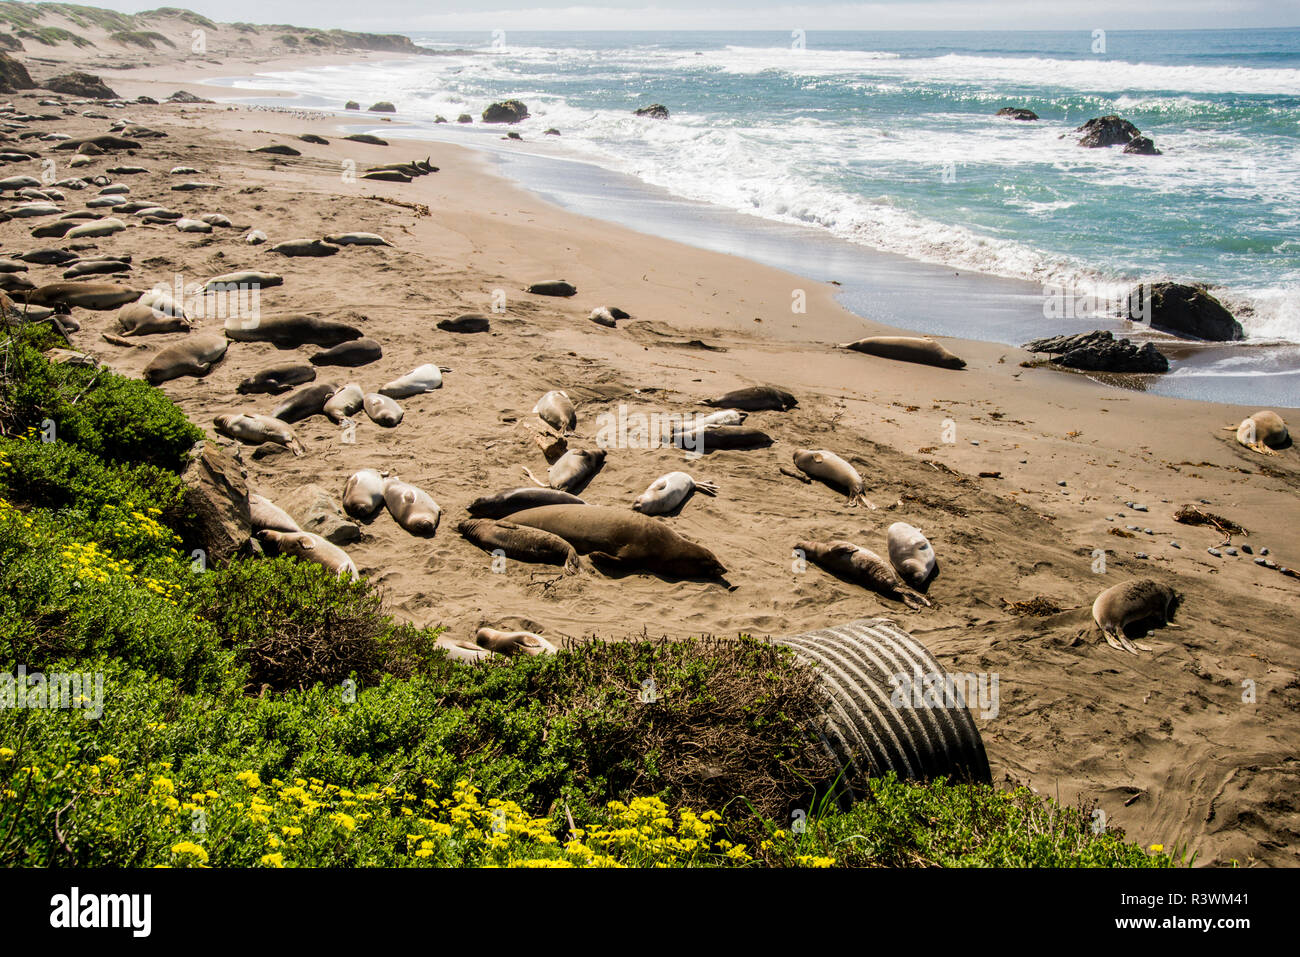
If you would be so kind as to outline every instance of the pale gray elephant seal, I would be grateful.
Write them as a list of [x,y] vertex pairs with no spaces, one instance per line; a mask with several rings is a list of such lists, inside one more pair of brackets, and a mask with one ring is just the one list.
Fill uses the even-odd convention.
[[288,257],[320,257],[333,255],[339,251],[339,246],[316,239],[296,239],[278,243],[270,247],[271,251]]
[[863,338],[854,342],[841,344],[841,348],[889,359],[923,364],[950,369],[963,369],[966,362],[931,338],[879,336]]
[[436,364],[426,363],[406,374],[384,385],[378,390],[379,394],[395,399],[400,399],[441,389],[443,382],[441,369]]
[[356,383],[349,383],[339,390],[325,403],[323,410],[330,419],[337,424],[341,424],[355,413],[363,409],[365,395],[360,385]]
[[795,451],[793,455],[794,464],[804,473],[842,489],[847,495],[846,503],[852,507],[860,504],[873,510],[877,507],[865,496],[865,482],[855,468],[841,457],[827,450],[813,450],[801,449]]
[[1275,450],[1286,446],[1290,439],[1288,430],[1284,421],[1277,413],[1271,410],[1261,410],[1247,417],[1237,426],[1226,426],[1225,430],[1236,432],[1236,441],[1249,449],[1263,454],[1274,455],[1278,454]]
[[507,632],[484,627],[476,632],[475,640],[477,645],[497,654],[508,655],[522,654],[532,656],[543,654],[553,654],[557,650],[554,645],[535,633],[523,631]]
[[532,411],[555,430],[564,435],[572,434],[576,427],[577,419],[576,409],[565,391],[553,390],[544,394],[538,401]]
[[129,337],[190,331],[191,325],[183,315],[174,314],[142,301],[136,301],[122,306],[116,316],[116,320],[120,336]]
[[316,366],[328,365],[333,366],[356,367],[371,363],[381,358],[383,353],[380,343],[372,339],[364,337],[342,343],[309,357],[309,361]]
[[393,245],[377,234],[369,232],[350,232],[324,236],[326,242],[339,246],[389,246]]
[[284,446],[296,456],[305,455],[305,450],[289,424],[273,417],[257,414],[241,414],[234,413],[215,416],[214,423],[217,432],[246,444],[259,445],[269,442]]
[[441,330],[450,332],[467,334],[472,333],[487,332],[490,328],[490,321],[488,317],[477,314],[466,314],[454,318],[444,319],[437,322],[436,327]]
[[266,528],[286,533],[297,533],[303,530],[289,514],[262,495],[250,492],[249,497],[250,521],[252,529],[256,532]]
[[155,355],[144,370],[144,377],[152,386],[184,376],[203,377],[224,357],[229,344],[222,335],[196,334],[163,349]]
[[895,522],[887,530],[888,552],[891,564],[905,582],[918,590],[923,589],[936,571],[936,559],[932,546],[920,530],[905,522]]
[[712,407],[743,410],[749,412],[770,410],[785,411],[798,405],[797,399],[790,393],[772,386],[753,386],[732,391],[713,399],[705,400],[704,404]]
[[547,487],[536,487],[526,486],[507,490],[475,499],[470,505],[468,509],[470,515],[477,518],[502,518],[523,510],[547,505],[566,504],[580,505],[587,504],[580,498],[569,493]]
[[541,483],[526,466],[523,470],[526,476],[538,485],[576,494],[580,492],[603,466],[606,458],[605,449],[595,450],[569,450],[552,464],[548,471],[548,483]]
[[697,490],[707,495],[716,496],[718,489],[713,483],[698,481],[684,471],[675,471],[666,474],[654,481],[633,503],[633,510],[648,515],[660,515],[672,513],[685,503]]
[[364,395],[363,408],[370,419],[378,425],[385,428],[394,428],[401,422],[404,416],[404,411],[400,405],[391,398],[374,393]]
[[549,280],[533,284],[527,287],[527,292],[533,294],[558,297],[570,297],[577,294],[577,287],[564,280]]
[[207,280],[202,288],[202,292],[236,290],[242,287],[246,289],[257,288],[268,288],[283,285],[283,277],[277,274],[269,273],[253,270],[247,270],[222,274]]
[[242,380],[236,390],[241,394],[253,394],[258,393],[281,394],[296,385],[314,381],[317,374],[313,366],[293,363],[270,367]]
[[465,640],[452,638],[444,634],[435,641],[435,646],[445,652],[451,660],[465,664],[476,664],[492,657],[493,653],[489,649],[479,647]]
[[519,511],[509,518],[512,523],[543,529],[564,539],[581,554],[590,553],[592,559],[615,568],[643,569],[668,577],[710,579],[721,578],[727,570],[711,551],[679,535],[665,523],[625,509],[591,505],[553,505]]
[[364,337],[362,331],[345,323],[303,314],[285,314],[259,317],[233,316],[227,319],[224,327],[225,335],[233,341],[250,342],[269,342],[281,349],[290,349],[305,345],[331,347]]
[[327,402],[336,392],[338,388],[334,383],[315,383],[294,391],[272,411],[273,417],[289,423],[295,423],[315,415],[325,415],[324,407]]
[[578,556],[573,547],[561,537],[542,529],[519,525],[508,520],[468,519],[460,522],[457,527],[458,532],[469,541],[485,551],[494,552],[499,550],[508,558],[521,561],[562,565],[566,572],[576,572],[579,566]]
[[267,528],[257,531],[257,537],[262,543],[271,545],[277,555],[287,555],[320,564],[340,577],[346,576],[354,580],[360,576],[351,558],[340,548],[318,535],[308,532],[287,533]]
[[434,499],[425,492],[410,484],[393,477],[386,480],[383,488],[385,504],[396,522],[410,534],[426,537],[431,537],[435,534],[440,520],[441,511]]
[[365,521],[371,520],[385,504],[384,478],[376,469],[362,469],[350,476],[346,482],[343,497],[342,506],[349,516]]
[[1168,626],[1179,600],[1178,594],[1171,588],[1151,579],[1135,579],[1120,583],[1102,592],[1095,601],[1092,608],[1093,617],[1108,643],[1115,648],[1137,655],[1139,649],[1145,651],[1153,650],[1148,646],[1134,643],[1127,638],[1124,630],[1128,625],[1148,619],[1159,619],[1160,624]]
[[875,552],[844,540],[822,542],[806,540],[797,542],[795,547],[806,557],[830,573],[889,598],[899,600],[915,611],[922,605],[930,606],[929,600],[899,579],[890,565]]

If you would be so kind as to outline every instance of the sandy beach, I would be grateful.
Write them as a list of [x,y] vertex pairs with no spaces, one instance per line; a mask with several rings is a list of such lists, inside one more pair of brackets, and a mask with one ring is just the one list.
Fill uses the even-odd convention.
[[[346,550],[399,616],[469,638],[479,625],[522,625],[552,638],[791,634],[861,617],[889,616],[919,638],[953,671],[999,674],[999,713],[979,722],[996,780],[1020,781],[1067,804],[1093,801],[1135,840],[1193,849],[1199,864],[1296,865],[1300,671],[1295,605],[1300,581],[1254,564],[1250,555],[1210,556],[1222,533],[1173,521],[1177,508],[1193,503],[1245,526],[1244,541],[1286,567],[1300,566],[1300,449],[1265,458],[1221,430],[1257,409],[1165,398],[1102,385],[1082,376],[1021,366],[1031,355],[1003,345],[944,339],[968,365],[958,372],[838,350],[836,342],[894,332],[837,306],[834,286],[566,212],[498,177],[483,154],[453,145],[393,139],[388,147],[341,140],[341,125],[385,121],[376,115],[317,116],[217,105],[138,105],[108,112],[168,133],[132,153],[98,156],[76,176],[136,163],[150,172],[111,178],[190,217],[223,212],[235,225],[197,236],[141,223],[94,243],[95,253],[135,257],[127,284],[142,290],[250,268],[283,275],[284,285],[261,290],[264,313],[310,312],[356,324],[383,346],[383,358],[356,369],[320,367],[316,383],[361,383],[367,392],[428,361],[449,369],[441,390],[403,400],[405,420],[385,430],[359,415],[354,444],[320,415],[295,425],[307,454],[260,456],[214,433],[213,417],[233,411],[269,412],[283,397],[236,394],[239,381],[273,364],[306,360],[314,348],[280,351],[266,343],[235,343],[209,376],[168,381],[161,388],[247,467],[250,486],[294,514],[311,484],[340,497],[348,475],[367,467],[393,473],[431,493],[443,510],[435,538],[412,538],[383,511]],[[494,575],[490,557],[455,532],[471,500],[545,473],[531,409],[545,391],[565,389],[579,412],[570,448],[594,448],[601,414],[709,412],[702,400],[751,384],[777,384],[800,400],[791,412],[753,412],[745,422],[773,436],[771,448],[714,452],[694,461],[675,448],[614,448],[582,497],[589,502],[626,508],[658,476],[681,468],[720,487],[716,498],[696,494],[668,524],[713,551],[727,567],[726,584],[602,574],[585,559],[578,575],[516,562]],[[886,528],[898,520],[920,527],[934,544],[941,572],[928,591],[934,606],[915,611],[794,561],[796,540],[845,538],[884,554]],[[1106,645],[1089,610],[1100,590],[1133,577],[1154,577],[1183,593],[1176,624],[1145,639],[1154,651],[1134,657]],[[104,77],[121,96],[231,95],[203,80],[303,64],[257,55],[118,70]],[[75,346],[126,375],[140,375],[152,356],[181,335],[145,336],[133,348],[110,344],[115,312],[76,311]],[[830,449],[857,466],[877,511],[849,507],[840,493],[782,475],[796,449]],[[350,231],[378,232],[391,246],[349,247],[324,258],[285,258],[270,251],[275,242]],[[407,183],[368,182],[346,173],[427,156],[440,171]],[[0,223],[0,251],[7,255],[60,241],[31,239],[29,219]],[[454,335],[434,324],[470,312],[490,316],[490,332]],[[106,132],[108,123],[78,115],[45,126],[78,137]],[[579,289],[568,300],[527,294],[527,285],[561,277]],[[1063,610],[1043,617],[1016,615],[1006,605],[1043,597]],[[595,306],[617,306],[633,316],[611,330],[587,319]],[[32,113],[49,94],[30,90],[7,98]],[[31,265],[32,282],[56,282],[63,267]],[[169,188],[186,177],[218,188],[179,194]],[[302,152],[289,158],[250,152],[277,142]],[[41,175],[36,161],[6,166],[6,175]],[[270,237],[258,247],[242,240],[251,228]],[[301,142],[303,132],[329,139],[328,146]],[[178,165],[199,169],[192,177],[168,175]],[[1300,426],[1300,408],[1276,410]],[[802,289],[807,311],[791,311]]]

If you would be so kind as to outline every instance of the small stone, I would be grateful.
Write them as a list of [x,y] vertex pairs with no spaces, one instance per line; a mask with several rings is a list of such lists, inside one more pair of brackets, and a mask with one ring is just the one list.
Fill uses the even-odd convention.
[[1148,528],[1141,529],[1145,534],[1149,535],[1153,535],[1154,534],[1152,530]]
[[976,440],[972,440],[971,439],[970,444],[974,446],[979,446],[980,442]]
[[1254,559],[1254,563],[1261,566],[1267,567],[1270,563],[1268,559],[1261,557],[1257,557]]
[[1217,557],[1221,557],[1221,552],[1215,548],[1211,547],[1207,549],[1207,553],[1213,556]]
[[1111,516],[1107,516],[1106,515],[1105,520],[1109,522],[1113,522],[1114,520],[1115,519]]
[[1058,486],[1062,486],[1063,487],[1067,485],[1067,482],[1064,480],[1059,480],[1057,483]]
[[1139,559],[1147,559],[1148,555],[1143,552],[1139,552],[1134,556]]
[[1140,530],[1137,526],[1133,525],[1125,525],[1126,529],[1130,531],[1138,531]]
[[1147,506],[1139,504],[1133,504],[1132,506],[1136,511],[1143,512],[1147,512],[1150,510]]
[[1264,547],[1260,549],[1260,554],[1266,556],[1270,553],[1268,547]]
[[1181,549],[1181,545],[1176,541],[1172,541],[1169,543],[1171,547]]
[[1250,555],[1254,554],[1252,546],[1247,543],[1243,543],[1240,547],[1242,552],[1245,554]]
[[1233,547],[1229,547],[1224,550],[1225,553],[1230,556],[1234,556],[1234,557],[1238,555],[1238,550]]

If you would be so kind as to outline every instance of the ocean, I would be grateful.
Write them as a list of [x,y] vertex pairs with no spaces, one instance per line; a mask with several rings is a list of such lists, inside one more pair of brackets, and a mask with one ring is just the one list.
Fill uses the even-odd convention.
[[[293,90],[297,106],[337,110],[345,99],[393,101],[412,133],[491,148],[515,177],[570,208],[611,219],[609,193],[623,193],[624,220],[652,232],[745,255],[824,279],[833,260],[845,305],[871,318],[929,332],[1016,343],[1037,335],[1119,325],[1084,316],[1064,324],[1042,315],[1045,286],[1092,292],[1163,279],[1209,283],[1243,323],[1247,343],[1196,352],[1150,388],[1170,395],[1300,407],[1300,29],[1267,30],[1078,32],[718,32],[410,33],[438,57],[232,78],[227,85]],[[1078,147],[1073,129],[1091,117],[1118,112],[1152,138],[1163,156],[1137,156]],[[503,98],[521,98],[533,116],[515,127],[525,142],[501,144],[501,128],[477,124],[484,105]],[[1012,280],[929,297],[930,276],[954,273]],[[1032,109],[1041,120],[1021,123],[994,115],[1004,105]],[[631,111],[654,102],[669,107],[667,121],[636,117]],[[474,127],[454,123],[460,112],[475,115]]]

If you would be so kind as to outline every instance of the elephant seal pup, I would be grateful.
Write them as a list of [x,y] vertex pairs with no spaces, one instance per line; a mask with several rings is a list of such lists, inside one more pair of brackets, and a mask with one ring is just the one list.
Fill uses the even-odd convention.
[[466,314],[453,318],[440,320],[435,326],[440,330],[457,333],[470,333],[487,332],[490,328],[489,318],[478,314]]
[[305,455],[305,450],[289,424],[273,417],[257,414],[241,414],[234,413],[215,416],[214,423],[217,432],[246,444],[259,445],[269,442],[285,446],[296,456]]
[[865,495],[865,482],[855,468],[842,458],[828,450],[815,450],[799,449],[793,455],[794,464],[804,473],[845,490],[847,497],[846,503],[852,508],[860,504],[875,511],[876,507]]
[[548,505],[565,504],[582,505],[587,504],[581,499],[569,493],[552,488],[526,486],[507,490],[475,499],[467,509],[472,517],[498,519],[526,509]]
[[377,341],[366,337],[347,341],[309,357],[311,364],[319,366],[326,365],[350,367],[357,367],[376,361],[382,357],[382,347]]
[[1275,449],[1287,446],[1290,437],[1284,421],[1275,411],[1263,410],[1246,417],[1238,426],[1225,426],[1226,431],[1235,431],[1237,442],[1250,449],[1263,454],[1272,455],[1278,454]]
[[772,437],[761,430],[750,427],[722,425],[705,425],[686,430],[676,431],[671,434],[669,444],[701,454],[719,450],[764,448],[773,445]]
[[297,533],[302,531],[296,521],[285,511],[260,494],[249,492],[250,525],[255,532],[264,529],[270,529],[286,533]]
[[128,337],[190,331],[191,325],[183,315],[173,314],[141,301],[136,301],[122,306],[116,316],[119,334]]
[[895,522],[887,530],[888,551],[890,562],[901,578],[911,587],[921,590],[932,577],[937,567],[933,548],[920,530],[905,522]]
[[483,550],[493,552],[500,550],[509,558],[521,561],[562,565],[566,572],[577,572],[579,565],[577,551],[562,538],[545,530],[519,525],[507,520],[471,519],[460,521],[456,530],[469,541]]
[[340,548],[318,535],[308,532],[288,533],[268,528],[257,531],[257,537],[264,545],[269,544],[277,555],[286,555],[319,564],[341,577],[347,576],[354,581],[360,576],[351,558]]
[[521,511],[509,517],[512,523],[549,531],[567,541],[580,554],[590,553],[593,560],[618,568],[633,570],[644,569],[664,576],[680,578],[719,579],[727,570],[711,551],[679,535],[665,523],[624,509],[592,505],[551,505]]
[[923,364],[950,369],[963,369],[966,365],[965,361],[950,352],[935,340],[929,338],[880,336],[863,338],[854,342],[841,344],[839,347],[884,358]]
[[404,411],[398,403],[391,398],[374,393],[364,395],[363,408],[370,419],[378,425],[385,428],[394,428],[401,422],[404,416]]
[[325,242],[339,246],[357,245],[362,246],[389,246],[393,245],[377,234],[368,232],[351,232],[324,236]]
[[557,651],[556,647],[535,633],[524,631],[506,632],[484,627],[476,632],[475,641],[478,646],[497,654],[508,655],[522,654],[532,656],[543,654],[552,654]]
[[914,611],[922,605],[931,606],[931,601],[900,580],[888,563],[875,552],[844,540],[821,542],[807,540],[797,542],[795,547],[816,564],[831,573],[889,598],[899,600]]
[[376,469],[362,469],[350,476],[345,483],[342,505],[349,516],[365,521],[371,520],[385,504],[384,485],[384,478]]
[[316,383],[295,391],[272,411],[273,417],[289,423],[295,423],[315,415],[324,415],[324,405],[334,395],[338,388],[334,383]]
[[66,281],[44,285],[30,291],[16,291],[12,297],[33,305],[54,306],[62,305],[97,310],[115,309],[140,299],[141,291],[109,283],[88,283],[72,281]]
[[558,297],[570,297],[577,294],[577,290],[575,286],[564,280],[550,280],[532,284],[527,287],[527,292],[533,294]]
[[441,370],[436,364],[426,363],[406,374],[382,386],[377,393],[395,399],[400,399],[441,389],[443,382]]
[[703,404],[716,408],[737,409],[751,412],[768,410],[785,411],[798,405],[797,399],[788,392],[772,386],[754,386],[732,391],[714,399],[705,400]]
[[396,522],[410,534],[425,537],[433,537],[440,521],[441,509],[426,492],[390,476],[384,483],[383,492],[385,504]]
[[268,288],[283,285],[283,277],[276,274],[250,270],[222,274],[207,280],[202,288],[202,292],[206,293],[210,291],[225,291],[241,288]]
[[1120,583],[1102,592],[1095,601],[1092,608],[1093,618],[1111,647],[1137,655],[1138,650],[1151,651],[1151,647],[1130,641],[1123,631],[1127,625],[1150,618],[1159,618],[1162,625],[1169,625],[1179,600],[1178,594],[1171,588],[1151,579],[1135,579]]
[[317,373],[313,366],[292,363],[270,367],[242,380],[236,390],[241,394],[267,393],[272,394],[281,394],[296,385],[314,381]]
[[330,347],[363,338],[362,331],[348,324],[318,317],[300,314],[286,314],[254,318],[242,316],[232,316],[225,321],[224,334],[233,341],[250,342],[269,342],[281,349],[291,349],[306,345]]
[[686,472],[674,471],[660,477],[645,490],[633,503],[633,510],[648,515],[660,515],[672,513],[687,501],[697,490],[711,496],[716,496],[718,489],[716,485],[706,482],[699,482]]
[[223,337],[214,335],[195,335],[163,349],[149,362],[144,371],[144,377],[152,386],[183,376],[202,377],[208,373],[214,365],[224,357],[229,344]]
[[296,239],[278,243],[270,247],[271,252],[277,253],[289,257],[320,257],[333,255],[339,251],[339,246],[316,239]]
[[560,457],[548,470],[548,483],[541,483],[526,466],[523,470],[527,477],[543,488],[547,487],[575,494],[583,489],[603,466],[606,456],[605,449],[592,450],[570,450]]
[[717,412],[701,415],[696,415],[694,421],[697,426],[742,425],[747,417],[747,412],[735,409],[725,409]]
[[339,390],[324,404],[323,411],[335,424],[341,424],[351,416],[364,407],[364,393],[360,385],[356,383],[349,383]]
[[531,411],[562,435],[571,435],[576,427],[577,416],[575,407],[565,391],[553,390],[543,395]]

